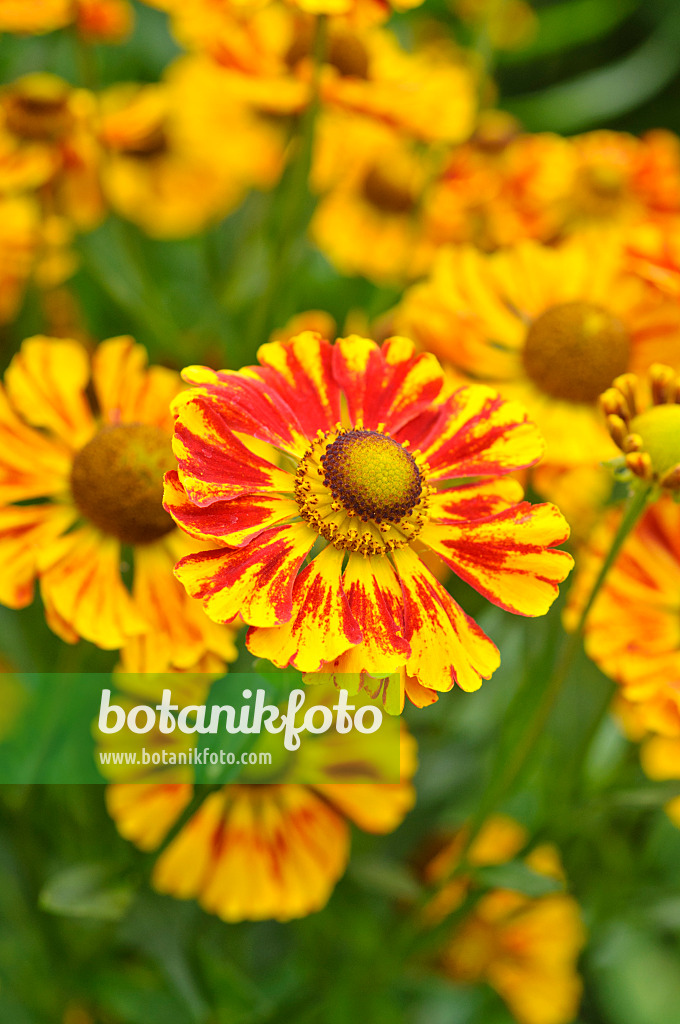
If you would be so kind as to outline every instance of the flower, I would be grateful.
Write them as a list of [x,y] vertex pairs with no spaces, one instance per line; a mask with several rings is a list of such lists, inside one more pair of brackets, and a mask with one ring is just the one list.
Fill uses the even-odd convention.
[[680,378],[671,367],[655,364],[650,367],[649,378],[652,402],[649,408],[643,409],[640,382],[634,374],[625,374],[614,381],[612,386],[602,394],[600,401],[612,439],[624,453],[627,469],[648,483],[655,482],[663,489],[680,490]]
[[0,31],[31,34],[41,34],[59,29],[75,22],[77,29],[89,40],[119,42],[129,34],[133,21],[132,9],[126,0],[33,0],[29,3],[24,0],[0,0]]
[[[152,883],[159,891],[184,899],[197,898],[203,908],[227,921],[274,919],[284,921],[310,914],[325,906],[349,859],[350,821],[366,832],[382,834],[396,829],[416,799],[410,779],[415,771],[415,742],[404,731],[401,749],[402,782],[391,784],[282,784],[226,785],[209,794],[159,856],[153,868]],[[192,800],[193,787],[187,783],[139,783],[109,785],[106,802],[120,834],[148,852],[157,848]]]
[[[628,700],[647,703],[660,697],[680,706],[680,507],[668,495],[650,505],[624,544],[614,564],[609,570],[586,621],[585,642],[586,651],[606,675],[620,683]],[[621,518],[621,509],[612,509],[581,553],[578,572],[571,590],[565,620],[568,629],[574,626],[601,564],[610,549]]]
[[[260,364],[235,372],[189,367],[183,377],[193,387],[174,401],[176,470],[166,476],[165,507],[184,530],[210,548],[180,560],[175,575],[216,622],[230,622],[238,612],[250,626],[247,643],[254,655],[307,672],[374,673],[406,672],[405,691],[416,704],[430,703],[455,684],[472,691],[499,665],[497,649],[426,568],[419,554],[427,548],[493,603],[520,614],[539,615],[547,611],[573,562],[569,553],[552,549],[569,535],[566,523],[555,506],[523,503],[521,487],[506,474],[537,461],[543,449],[539,434],[522,409],[483,386],[446,389],[442,370],[433,355],[416,355],[412,341],[395,336],[382,345],[354,335],[333,344],[308,331],[287,342],[263,344],[258,353]],[[270,446],[268,458],[252,450],[263,443]]]
[[361,274],[380,284],[397,284],[421,276],[431,266],[436,247],[426,233],[420,205],[426,190],[431,168],[431,155],[394,129],[363,117],[330,113],[320,120],[311,178],[312,189],[321,194],[311,223],[310,233],[315,243],[340,272],[346,275]]
[[[498,888],[483,893],[463,921],[452,928],[440,954],[440,967],[447,976],[460,983],[486,982],[500,994],[519,1024],[570,1024],[578,1010],[582,987],[576,968],[577,957],[585,942],[585,933],[577,902],[564,891],[550,892],[543,896],[531,897],[516,891]],[[471,866],[501,865],[514,857],[527,842],[526,830],[509,818],[494,816],[487,821],[471,846],[468,857]],[[544,844],[535,848],[524,858],[526,865],[539,875],[554,879],[559,888],[565,884],[558,852],[553,845]],[[437,881],[458,862],[463,832],[458,834],[434,859],[425,871],[430,881]],[[445,915],[460,906],[473,880],[458,879],[447,883],[434,900],[434,906]],[[448,898],[443,905],[441,897],[448,893]],[[450,899],[455,886],[456,899]]]
[[[170,401],[181,387],[177,373],[162,367],[146,367],[146,352],[130,338],[114,338],[101,344],[90,360],[86,349],[76,341],[38,337],[27,339],[10,363],[0,395],[0,602],[17,609],[31,603],[37,576],[49,626],[64,640],[73,644],[80,636],[106,649],[128,648],[123,656],[129,671],[160,671],[193,666],[210,652],[222,664],[233,657],[232,634],[209,621],[175,581],[171,570],[178,557],[193,549],[190,540],[176,528],[161,506],[163,472],[172,465]],[[135,578],[129,591],[121,574],[132,557]],[[90,378],[96,406],[87,399]]]
[[274,184],[281,167],[282,143],[277,133],[255,117],[247,107],[223,88],[222,70],[206,61],[189,59],[177,61],[167,70],[164,82],[144,85],[117,84],[102,95],[98,136],[106,154],[102,166],[102,185],[111,207],[155,237],[179,237],[197,233],[232,210],[243,199],[248,188],[254,185],[265,187]]
[[[615,453],[598,406],[598,397],[618,374],[641,370],[658,360],[678,359],[679,307],[625,270],[625,247],[619,234],[578,234],[555,248],[528,241],[488,257],[468,247],[441,249],[430,279],[409,289],[397,312],[394,325],[464,372],[499,389],[504,396],[523,402],[547,441],[546,463],[567,467],[593,465]],[[599,257],[592,261],[594,246]]]
[[0,187],[13,191],[19,189],[40,189],[38,196],[47,214],[60,214],[68,217],[76,227],[86,230],[95,226],[103,217],[104,209],[99,182],[99,151],[93,132],[94,96],[86,90],[73,88],[63,79],[47,73],[35,73],[26,75],[3,87],[0,96]]

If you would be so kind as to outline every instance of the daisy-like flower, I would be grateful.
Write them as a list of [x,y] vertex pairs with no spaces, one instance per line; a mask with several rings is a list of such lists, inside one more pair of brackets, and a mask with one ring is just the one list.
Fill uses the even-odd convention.
[[[6,371],[4,388],[0,386],[0,602],[17,609],[32,601],[37,576],[48,622],[59,637],[73,644],[80,636],[106,649],[130,648],[122,655],[129,671],[163,671],[194,666],[209,654],[211,667],[233,657],[232,633],[213,624],[175,581],[171,570],[177,559],[192,549],[192,542],[176,528],[161,505],[163,473],[172,465],[170,402],[181,386],[177,373],[162,367],[146,367],[146,351],[129,337],[104,341],[92,356],[76,341],[37,337],[26,340]],[[131,591],[122,578],[125,563],[134,571]],[[88,398],[90,381],[95,404]]]
[[[546,613],[572,564],[571,555],[552,548],[566,539],[569,527],[557,509],[548,503],[533,507],[521,500],[521,487],[506,474],[539,459],[544,445],[522,408],[481,385],[450,391],[435,357],[416,354],[411,340],[391,337],[383,346],[354,335],[333,345],[314,333],[303,333],[287,343],[272,342],[259,348],[260,365],[233,372],[191,366],[183,375],[193,387],[174,402],[177,470],[166,477],[165,506],[180,526],[210,549],[183,558],[175,575],[216,622],[230,622],[238,612],[251,627],[247,643],[254,655],[307,672],[406,674],[402,685],[412,701],[422,707],[455,684],[472,691],[498,667],[499,651],[423,564],[420,554],[428,549],[496,605],[524,615]],[[253,445],[270,445],[268,458]]]
[[396,315],[395,326],[460,370],[499,389],[504,396],[523,402],[547,441],[546,463],[569,467],[597,463],[616,454],[598,406],[598,397],[617,375],[646,368],[653,362],[679,360],[680,316],[678,306],[626,270],[626,249],[619,234],[577,235],[555,248],[528,242],[487,257],[468,247],[442,249],[430,278],[408,291]]
[[[570,1024],[578,1010],[583,985],[575,965],[586,938],[577,902],[563,890],[532,898],[510,889],[491,889],[479,898],[471,911],[446,939],[438,964],[445,974],[458,983],[488,983],[505,1001],[519,1024]],[[526,844],[528,836],[524,828],[509,818],[494,816],[487,821],[469,850],[468,859],[472,867],[503,864],[515,856]],[[472,884],[470,880],[458,878],[444,884],[427,910],[427,916],[436,921],[459,907]],[[558,852],[554,846],[546,844],[533,849],[523,860],[537,874],[554,879],[557,886],[564,886],[564,876]],[[445,876],[458,860],[464,834],[460,832],[426,867],[426,877],[433,883]]]
[[[660,696],[680,706],[680,508],[668,495],[649,506],[636,527],[626,540],[614,564],[610,569],[588,616],[585,627],[585,645],[587,653],[607,675],[621,684],[628,699],[645,703]],[[579,571],[575,578],[566,615],[566,624],[570,628],[576,623],[581,608],[615,536],[621,517],[620,509],[614,509],[602,523],[581,555]]]
[[[382,834],[395,830],[415,802],[415,792],[411,782],[416,766],[415,742],[404,729],[401,740],[401,781],[393,784],[231,784],[212,791],[157,858],[151,879],[155,889],[182,899],[196,898],[204,909],[228,921],[273,919],[285,921],[319,911],[327,902],[349,859],[350,821],[365,832]],[[187,783],[139,783],[116,783],[107,789],[107,807],[120,833],[146,852],[158,847],[190,802],[195,789]],[[337,777],[342,777],[342,763],[338,761]]]

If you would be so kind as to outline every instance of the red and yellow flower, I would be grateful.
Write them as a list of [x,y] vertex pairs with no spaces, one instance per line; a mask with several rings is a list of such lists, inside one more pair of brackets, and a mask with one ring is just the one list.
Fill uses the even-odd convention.
[[287,343],[272,342],[259,349],[260,365],[234,372],[192,367],[183,372],[191,388],[174,402],[177,470],[166,477],[165,505],[178,524],[210,549],[185,557],[176,567],[177,577],[216,622],[230,622],[239,612],[250,627],[247,643],[253,654],[307,672],[383,674],[405,670],[404,692],[419,706],[433,701],[455,684],[472,691],[498,667],[498,650],[423,564],[419,553],[428,549],[496,605],[524,615],[539,615],[548,610],[571,566],[571,556],[552,547],[566,539],[569,529],[559,511],[549,503],[533,507],[521,500],[521,487],[506,475],[541,458],[541,437],[522,409],[481,385],[450,390],[434,356],[416,354],[410,340],[392,337],[383,346],[354,335],[334,345],[312,333],[303,333]]
[[[84,347],[76,341],[38,337],[26,340],[6,371],[4,388],[0,388],[0,601],[16,609],[31,603],[37,576],[49,626],[64,640],[73,644],[80,636],[106,649],[124,649],[123,662],[129,671],[162,671],[192,667],[209,655],[211,666],[233,657],[232,633],[211,623],[173,578],[173,564],[195,546],[175,526],[161,505],[163,472],[172,464],[170,402],[181,386],[177,373],[162,367],[146,368],[146,352],[128,337],[105,341],[90,358]],[[130,557],[135,565],[131,590],[126,586],[121,572],[132,567]],[[97,407],[87,398],[90,381]]]
[[0,0],[0,32],[10,32],[26,34],[40,34],[56,30],[74,24],[84,37],[93,41],[120,42],[130,33],[133,23],[132,9],[127,0],[29,0]]

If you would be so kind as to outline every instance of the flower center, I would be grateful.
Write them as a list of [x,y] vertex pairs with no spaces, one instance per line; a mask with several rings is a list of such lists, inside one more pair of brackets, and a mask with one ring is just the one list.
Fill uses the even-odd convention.
[[174,529],[174,522],[162,506],[163,475],[174,463],[169,436],[158,426],[146,424],[104,426],[75,456],[71,474],[71,491],[76,505],[83,515],[104,532],[128,544],[145,544],[157,539]]
[[149,128],[147,133],[130,140],[120,147],[120,151],[126,156],[142,160],[148,160],[167,153],[169,146],[166,132],[163,125],[159,123]]
[[420,472],[411,454],[392,438],[377,432],[365,430],[352,430],[339,436],[327,449],[321,460],[326,474],[325,481],[334,498],[365,521],[372,520],[397,522],[411,512],[420,499],[422,484]]
[[627,330],[619,320],[604,309],[594,304],[585,302],[570,302],[549,308],[530,325],[523,353],[523,361],[527,374],[540,390],[552,397],[576,403],[593,403],[615,377],[628,370],[630,342]]
[[364,198],[372,205],[382,212],[390,214],[405,214],[411,211],[415,205],[415,200],[411,190],[378,165],[374,165],[367,173],[363,181],[362,189]]
[[344,430],[338,428],[325,434],[320,433],[300,461],[296,475],[295,492],[301,515],[319,534],[340,550],[351,550],[369,555],[391,551],[408,544],[416,538],[427,520],[430,489],[425,482],[428,470],[425,463],[418,464],[410,452],[391,437],[377,431],[357,429]]
[[631,420],[629,428],[631,433],[639,435],[642,441],[642,450],[648,453],[651,459],[653,470],[656,476],[662,477],[673,468],[680,464],[680,405],[676,404],[655,405]]
[[[323,62],[334,67],[341,76],[368,79],[370,61],[368,52],[362,41],[351,32],[339,32],[334,34],[329,41]],[[286,65],[293,70],[301,60],[311,56],[314,48],[314,28],[313,21],[306,20],[297,26],[294,38],[284,57]]]
[[73,118],[68,106],[69,86],[54,76],[40,74],[20,80],[6,95],[5,100],[6,125],[9,131],[26,140],[50,142],[55,141],[67,134],[72,126]]

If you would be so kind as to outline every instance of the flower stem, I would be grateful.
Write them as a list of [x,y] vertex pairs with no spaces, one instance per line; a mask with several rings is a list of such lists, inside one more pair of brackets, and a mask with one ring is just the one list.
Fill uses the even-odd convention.
[[[483,795],[478,808],[471,821],[463,850],[453,874],[457,874],[468,868],[467,855],[485,820],[509,792],[528,761],[545,727],[563,686],[568,677],[575,658],[581,646],[582,636],[587,618],[609,572],[616,560],[623,544],[644,511],[653,488],[649,486],[638,489],[631,497],[609,551],[602,564],[584,605],[576,627],[563,646],[559,659],[535,708],[513,749],[512,756],[506,760],[497,758],[491,782]],[[511,704],[505,716],[505,724],[513,720],[516,707],[524,695],[523,688]]]
[[267,286],[251,318],[250,351],[265,341],[272,326],[271,319],[278,299],[290,285],[290,280],[298,258],[294,252],[295,244],[307,226],[312,212],[309,178],[313,155],[316,121],[320,105],[320,85],[327,40],[327,17],[321,14],[317,19],[313,53],[314,69],[311,83],[309,103],[301,118],[297,140],[297,146],[292,159],[285,171],[279,189],[280,202],[273,205],[274,235],[270,251],[269,276]]

